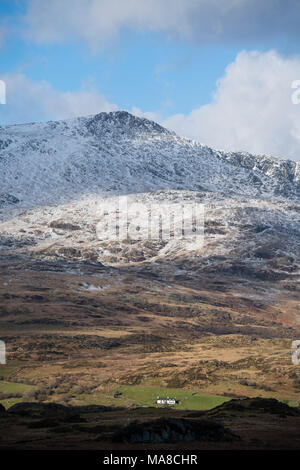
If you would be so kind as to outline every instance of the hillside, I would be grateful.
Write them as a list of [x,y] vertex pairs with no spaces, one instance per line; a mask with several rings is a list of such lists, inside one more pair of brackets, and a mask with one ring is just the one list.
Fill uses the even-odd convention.
[[[202,397],[209,395],[221,400],[231,397],[271,397],[298,403],[300,376],[290,357],[291,340],[300,338],[300,230],[299,163],[243,153],[223,153],[177,136],[153,122],[122,112],[115,112],[67,121],[1,127],[0,177],[1,181],[0,266],[1,339],[7,343],[8,365],[0,368],[0,376],[4,378],[1,400],[7,407],[28,397],[32,400],[60,402],[71,405],[92,404],[134,406],[136,398],[142,406],[152,389],[190,390],[192,406],[203,410]],[[115,239],[105,232],[106,220],[111,227],[115,221],[114,205],[120,194],[130,196],[137,203],[177,206],[198,203],[204,210],[204,222],[197,244],[189,237]],[[174,220],[175,229],[181,226],[183,220]],[[116,393],[121,390],[125,395],[120,399]],[[22,396],[25,384],[29,389]],[[142,223],[148,220],[145,212]]]

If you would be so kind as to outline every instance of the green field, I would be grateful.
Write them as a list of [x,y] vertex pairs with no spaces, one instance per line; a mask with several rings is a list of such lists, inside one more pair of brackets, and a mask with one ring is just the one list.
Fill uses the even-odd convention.
[[[157,397],[171,397],[179,401],[179,403],[170,407],[183,410],[209,410],[231,399],[230,397],[201,394],[193,390],[174,388],[163,388],[158,386],[126,385],[121,385],[118,387],[110,388],[104,391],[97,391],[93,393],[83,393],[79,395],[74,395],[70,402],[70,405],[83,405],[94,404],[129,408],[140,407],[150,407],[161,408],[161,406],[156,404]],[[0,381],[0,392],[13,396],[0,400],[1,404],[8,408],[14,404],[24,400],[20,397],[14,397],[13,394],[23,394],[34,387],[33,386],[17,383]],[[59,401],[61,397],[60,393],[51,397],[51,401]],[[297,406],[298,402],[289,401],[289,406]]]
[[29,390],[33,388],[31,385],[27,385],[19,383],[7,382],[1,381],[0,384],[0,392],[8,394],[22,393],[22,394]]
[[7,395],[13,395],[11,396],[12,397],[0,399],[0,402],[6,409],[13,405],[22,401],[22,397],[18,397],[12,396],[16,394],[23,394],[34,387],[25,384],[10,382],[0,381],[0,393],[4,393]]
[[19,368],[15,367],[9,367],[6,365],[2,365],[4,366],[0,366],[0,377],[4,379],[6,379],[14,372]]
[[[231,399],[227,397],[199,394],[192,390],[172,388],[164,388],[152,386],[128,386],[122,385],[110,392],[96,392],[92,394],[83,394],[77,397],[74,403],[87,404],[99,404],[109,406],[123,406],[127,407],[138,406],[152,406],[159,407],[156,403],[156,399],[158,396],[163,397],[175,397],[179,402],[179,404],[173,406],[177,409],[198,410],[206,410],[211,409]],[[121,394],[115,399],[114,394],[117,391]]]
[[16,404],[22,402],[22,398],[10,398],[6,399],[0,400],[0,403],[7,409]]
[[218,396],[203,395],[193,391],[184,389],[168,388],[166,389],[157,387],[129,386],[121,386],[118,390],[123,394],[121,395],[140,405],[152,406],[155,405],[157,397],[175,397],[179,402],[179,404],[175,405],[176,409],[205,410],[213,408],[231,399],[230,398]]

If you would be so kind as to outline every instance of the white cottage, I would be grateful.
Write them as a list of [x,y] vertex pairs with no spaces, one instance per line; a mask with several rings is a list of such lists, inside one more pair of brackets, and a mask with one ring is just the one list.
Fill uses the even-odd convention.
[[172,398],[166,397],[167,398],[157,397],[156,404],[163,405],[175,405],[177,402],[176,398]]

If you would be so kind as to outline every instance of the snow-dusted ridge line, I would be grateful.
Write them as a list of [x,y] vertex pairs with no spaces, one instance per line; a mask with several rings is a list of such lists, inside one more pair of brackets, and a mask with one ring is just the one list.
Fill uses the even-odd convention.
[[252,155],[246,152],[231,152],[217,151],[196,142],[180,137],[156,123],[147,119],[134,116],[124,110],[61,121],[55,121],[0,127],[0,211],[4,218],[11,216],[15,209],[19,210],[52,204],[61,204],[92,194],[150,192],[159,189],[184,190],[212,192],[224,196],[233,196],[296,200],[300,200],[300,165],[296,162],[264,156]]

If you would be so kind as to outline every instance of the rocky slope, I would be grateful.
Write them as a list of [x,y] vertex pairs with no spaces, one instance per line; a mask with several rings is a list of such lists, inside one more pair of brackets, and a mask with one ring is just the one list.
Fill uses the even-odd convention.
[[[243,153],[228,153],[220,152],[179,137],[151,121],[135,117],[125,112],[113,112],[67,121],[11,126],[0,129],[1,142],[0,161],[1,187],[1,250],[45,258],[65,258],[78,261],[85,260],[112,265],[152,262],[152,271],[163,264],[167,267],[175,264],[192,272],[200,269],[205,272],[255,279],[281,280],[289,278],[296,286],[299,279],[300,253],[300,166],[294,162]],[[105,208],[116,199],[117,194],[135,194],[135,201],[145,204],[189,204],[193,202],[204,207],[204,227],[196,245],[188,238],[161,240],[118,240],[103,237],[101,225]],[[109,212],[112,220],[115,215]]]

